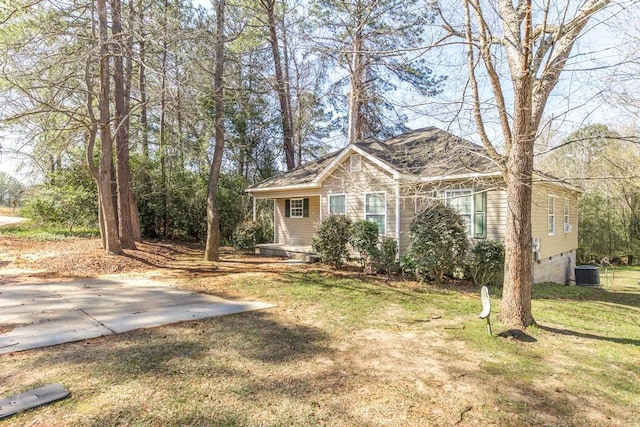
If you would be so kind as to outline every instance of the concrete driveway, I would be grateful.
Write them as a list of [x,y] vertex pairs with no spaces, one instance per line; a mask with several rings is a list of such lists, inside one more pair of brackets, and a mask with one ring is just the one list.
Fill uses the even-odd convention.
[[26,221],[28,221],[28,218],[16,217],[0,215],[0,226],[14,224]]
[[275,307],[272,303],[231,301],[213,296],[181,290],[164,283],[137,278],[111,279],[91,279],[54,283],[45,282],[37,283],[0,285],[0,354],[48,346],[161,325]]

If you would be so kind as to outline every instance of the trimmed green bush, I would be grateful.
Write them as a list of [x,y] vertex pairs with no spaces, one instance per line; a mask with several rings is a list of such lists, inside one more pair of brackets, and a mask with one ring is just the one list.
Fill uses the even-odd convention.
[[369,260],[374,253],[378,242],[378,225],[370,221],[360,220],[351,224],[350,229],[350,235],[349,242],[354,249],[358,252],[361,265],[363,268],[368,264]]
[[236,249],[245,250],[254,250],[257,244],[264,242],[263,226],[259,222],[253,221],[246,221],[237,225],[233,234],[233,244]]
[[435,280],[441,283],[446,275],[451,275],[456,269],[464,266],[464,260],[468,247],[468,241],[462,219],[452,207],[437,203],[418,215],[414,220],[410,228],[411,244],[408,255],[410,262],[405,264],[411,264],[416,278],[422,281],[429,280]]
[[397,268],[396,258],[398,253],[398,244],[395,239],[384,235],[380,240],[378,246],[375,246],[373,252],[373,263],[377,269],[383,271],[388,275]]
[[500,275],[503,271],[504,266],[505,252],[504,244],[493,240],[479,241],[471,250],[472,258],[469,267],[470,276],[475,283],[482,286],[492,284],[497,284]]
[[319,226],[316,233],[313,238],[312,243],[313,250],[319,254],[322,262],[329,264],[337,268],[342,267],[348,258],[348,252],[347,245],[349,241],[351,221],[343,215],[332,215],[322,221]]

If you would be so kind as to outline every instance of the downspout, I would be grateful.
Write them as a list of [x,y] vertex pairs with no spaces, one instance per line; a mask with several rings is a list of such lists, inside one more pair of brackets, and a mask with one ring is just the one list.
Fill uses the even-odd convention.
[[395,190],[396,196],[395,204],[396,210],[395,215],[396,213],[395,222],[395,231],[397,243],[397,247],[398,251],[397,252],[396,261],[399,261],[400,257],[400,222],[401,224],[400,215],[400,185],[399,181],[396,181],[396,186]]

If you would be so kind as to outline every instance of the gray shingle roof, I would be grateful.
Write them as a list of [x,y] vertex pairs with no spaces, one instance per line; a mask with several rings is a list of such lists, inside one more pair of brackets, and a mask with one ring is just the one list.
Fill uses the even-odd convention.
[[277,187],[281,187],[311,183],[320,172],[326,168],[341,151],[339,150],[324,156],[314,161],[307,163],[296,168],[278,175],[276,175],[249,187],[248,190],[257,189],[263,189]]
[[[389,167],[404,175],[417,178],[428,177],[440,177],[474,173],[481,174],[499,171],[496,165],[489,159],[484,148],[435,127],[429,127],[411,131],[384,141],[379,141],[372,138],[353,144],[358,148],[381,161]],[[295,169],[273,177],[252,186],[248,190],[264,189],[305,184],[309,184],[344,150],[340,150],[301,166]]]
[[411,131],[382,142],[371,140],[361,142],[354,144],[364,151],[378,158],[392,168],[406,175],[421,177],[439,177],[451,175],[477,173],[482,174],[498,170],[493,162],[489,159],[484,148],[435,127],[431,127],[422,129]]

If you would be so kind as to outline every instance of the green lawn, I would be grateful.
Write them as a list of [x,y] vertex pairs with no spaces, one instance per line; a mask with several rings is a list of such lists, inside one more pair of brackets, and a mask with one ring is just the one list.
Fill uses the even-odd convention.
[[[277,303],[277,309],[172,325],[0,357],[0,391],[3,396],[52,382],[61,382],[73,392],[70,399],[11,418],[0,425],[35,425],[45,421],[53,425],[230,425],[395,425],[464,425],[563,426],[638,425],[640,415],[640,270],[632,269],[617,270],[615,287],[602,289],[548,284],[534,286],[533,312],[538,324],[516,340],[487,335],[485,322],[476,317],[481,309],[478,292],[450,287],[428,286],[304,268],[257,273],[239,268],[228,274],[202,274],[181,280],[184,287],[228,297],[265,300]],[[493,306],[499,311],[499,290],[492,290]],[[507,330],[497,321],[494,310],[494,333]]]

